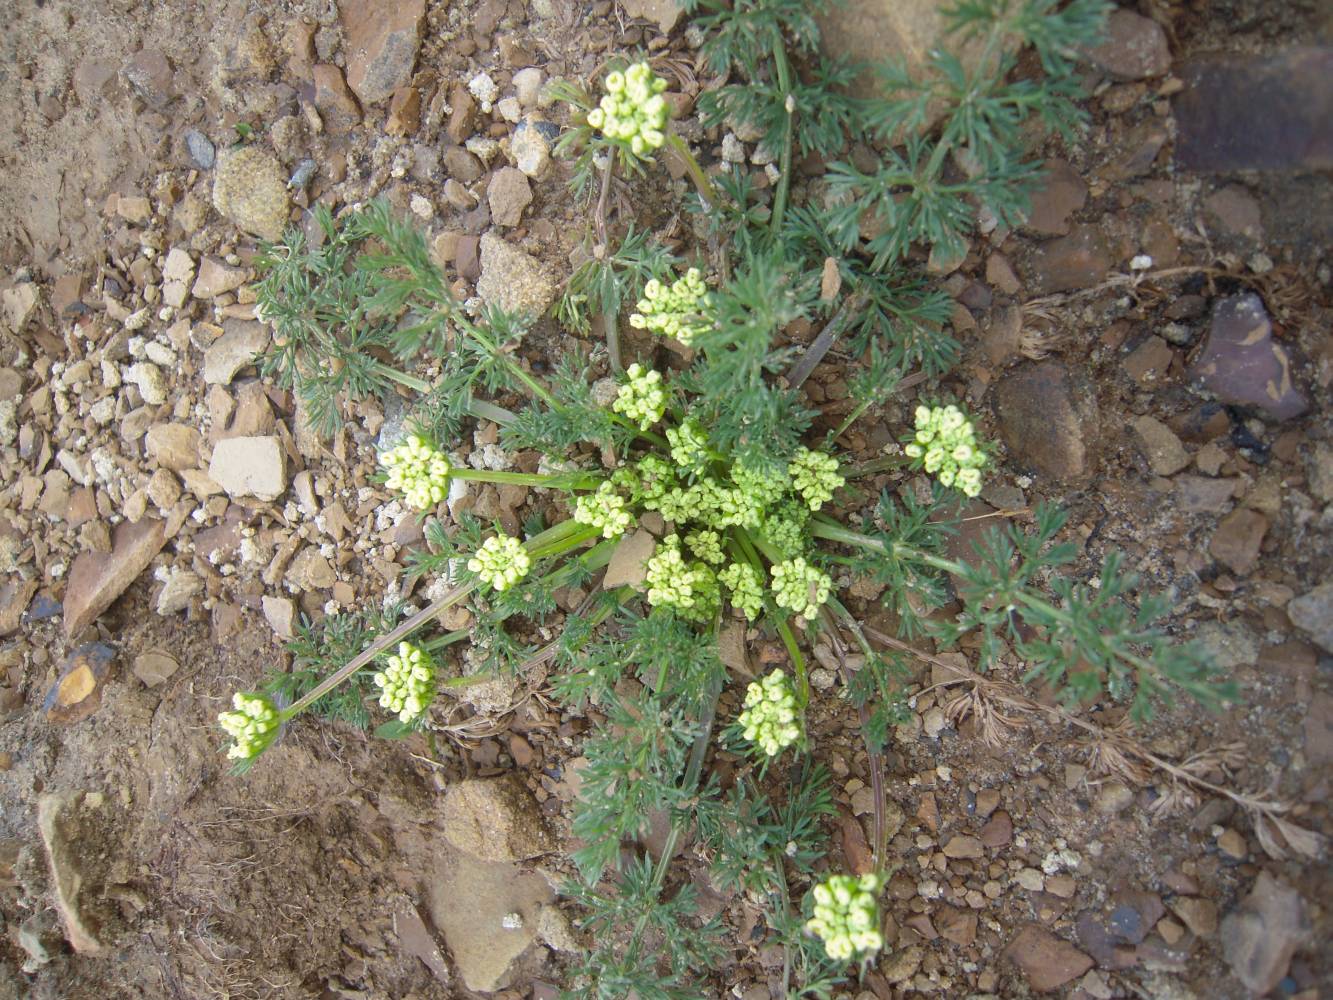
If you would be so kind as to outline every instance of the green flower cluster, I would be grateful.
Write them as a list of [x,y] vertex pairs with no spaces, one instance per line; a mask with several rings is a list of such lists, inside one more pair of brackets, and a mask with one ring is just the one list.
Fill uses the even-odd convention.
[[667,396],[660,372],[646,368],[635,362],[625,372],[627,379],[620,387],[612,409],[637,422],[640,430],[645,431],[660,420],[665,410]]
[[874,873],[868,873],[857,878],[849,875],[834,875],[813,889],[814,903],[813,918],[806,923],[806,929],[821,939],[830,958],[845,961],[877,951],[884,945],[877,896],[883,885],[881,877]]
[[611,71],[603,82],[607,93],[587,116],[587,124],[601,131],[605,137],[627,147],[635,156],[646,157],[663,144],[670,109],[662,94],[668,83],[654,74],[647,62],[639,62],[628,67],[624,72]]
[[276,737],[281,719],[279,711],[271,699],[263,695],[238,692],[233,695],[233,711],[219,713],[217,719],[221,727],[234,741],[227,754],[230,759],[249,760],[254,758],[271,744]]
[[775,601],[780,606],[793,611],[799,616],[808,620],[814,619],[820,608],[828,599],[832,586],[832,579],[816,566],[810,565],[801,555],[791,559],[775,564],[771,568]]
[[646,566],[647,600],[654,606],[664,606],[672,608],[684,617],[699,621],[705,621],[711,618],[720,604],[720,594],[715,575],[702,561],[687,564],[681,550],[679,535],[669,534],[657,545]]
[[708,306],[708,291],[698,268],[690,268],[683,277],[668,286],[655,279],[646,282],[643,297],[636,303],[636,311],[630,315],[629,322],[635,329],[645,329],[663,336],[672,337],[687,347],[709,327],[705,316]]
[[385,669],[374,674],[373,683],[382,690],[378,705],[397,714],[400,722],[409,723],[420,715],[433,699],[435,692],[436,665],[432,657],[424,650],[408,642],[400,642],[396,655],[389,656]]
[[596,492],[579,496],[574,503],[574,520],[600,529],[604,538],[609,539],[619,537],[634,524],[633,515],[628,511],[625,498],[621,496],[610,482],[603,482]]
[[832,498],[834,492],[845,484],[845,478],[838,473],[839,463],[833,456],[801,447],[787,468],[794,486],[808,505],[811,511],[818,511],[823,504]]
[[671,428],[666,431],[666,436],[670,446],[670,453],[674,462],[681,468],[691,468],[701,465],[707,456],[707,436],[692,419],[685,419],[678,428]]
[[421,436],[413,434],[408,436],[403,442],[380,455],[380,462],[386,473],[386,486],[403,493],[409,506],[419,510],[425,510],[442,501],[448,494],[451,466],[447,457]]
[[711,529],[702,529],[686,534],[685,539],[686,544],[695,556],[707,563],[714,564],[721,564],[724,560],[724,555],[722,547],[722,537],[719,532]]
[[916,465],[935,477],[945,487],[955,487],[968,497],[976,497],[981,489],[981,472],[988,459],[976,440],[975,428],[956,405],[930,407],[920,405],[915,412],[916,433],[911,443],[905,445],[905,453],[916,461]]
[[724,568],[718,575],[718,580],[729,589],[731,604],[743,613],[747,620],[754,621],[761,613],[763,602],[763,580],[759,571],[749,564],[733,563]]
[[467,564],[468,569],[497,591],[506,591],[526,576],[531,566],[531,558],[519,539],[500,534],[487,539]]
[[800,726],[796,719],[796,699],[789,680],[781,670],[775,670],[761,681],[749,684],[744,702],[745,710],[737,717],[745,738],[755,743],[770,757],[776,756],[782,749],[793,744],[800,737]]

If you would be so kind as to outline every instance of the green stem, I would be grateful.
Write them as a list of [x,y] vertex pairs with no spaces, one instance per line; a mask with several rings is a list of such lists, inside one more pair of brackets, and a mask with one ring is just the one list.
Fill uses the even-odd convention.
[[789,191],[794,133],[794,101],[790,86],[790,70],[784,46],[778,44],[773,54],[779,90],[783,98],[787,116],[783,133],[783,146],[780,154],[779,177],[775,193],[769,229],[775,238],[780,235]]
[[485,470],[479,470],[458,466],[450,469],[450,476],[461,480],[488,483],[517,485],[558,489],[594,489],[602,482],[598,477],[584,473],[570,473],[548,474]]
[[[477,587],[475,581],[454,586],[424,609],[403,622],[391,631],[382,636],[281,713],[281,718],[284,723],[299,714],[372,661],[380,654],[437,617],[446,610],[468,597]],[[527,541],[525,545],[533,559],[565,551],[588,539],[586,526],[570,521],[566,521],[545,530]]]
[[421,394],[430,393],[431,385],[424,380],[404,372],[392,366],[377,361],[372,363],[372,370],[377,374],[409,389]]
[[893,471],[908,463],[903,456],[888,456],[869,461],[850,468],[845,471],[840,470],[845,479],[852,479],[884,472]]
[[[799,710],[803,713],[810,700],[807,665],[794,634],[786,617],[775,617],[776,627],[792,660],[797,678],[797,687],[796,696]],[[803,725],[802,732],[806,731]]]
[[469,638],[472,630],[466,629],[459,629],[431,639],[422,644],[422,648],[428,652],[433,652]]
[[710,207],[716,209],[718,205],[718,197],[711,183],[684,141],[680,136],[673,132],[668,132],[666,140],[669,145],[682,159],[691,178],[697,190]]
[[469,396],[466,406],[467,412],[477,419],[489,420],[501,426],[507,426],[513,423],[518,417],[511,411],[486,400],[482,400]]

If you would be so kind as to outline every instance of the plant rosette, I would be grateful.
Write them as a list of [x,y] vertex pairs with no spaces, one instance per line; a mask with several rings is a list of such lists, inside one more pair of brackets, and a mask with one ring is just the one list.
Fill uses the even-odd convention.
[[396,714],[402,723],[410,723],[421,715],[433,699],[435,692],[436,664],[428,652],[408,642],[399,642],[397,653],[387,658],[385,669],[374,674],[373,683],[382,690],[378,705]]
[[743,711],[738,717],[738,722],[746,739],[751,741],[769,757],[773,757],[798,740],[802,731],[797,720],[796,698],[789,679],[782,670],[775,670],[760,681],[748,685]]
[[918,406],[915,412],[915,435],[903,450],[913,461],[913,466],[935,477],[943,486],[956,488],[966,496],[975,497],[981,492],[982,470],[987,463],[986,453],[977,439],[974,425],[956,405],[944,406]]
[[873,872],[861,876],[835,875],[813,889],[814,906],[812,918],[806,924],[806,929],[821,939],[829,957],[840,962],[870,955],[883,947],[883,940],[877,895],[883,886],[883,879]]

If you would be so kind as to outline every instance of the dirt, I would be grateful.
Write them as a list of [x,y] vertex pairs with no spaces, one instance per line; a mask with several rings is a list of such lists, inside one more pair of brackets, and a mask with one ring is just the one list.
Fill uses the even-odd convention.
[[[486,68],[505,97],[516,69],[590,80],[609,53],[659,41],[658,28],[602,3],[425,3],[423,40],[411,73],[422,120],[403,137],[386,134],[386,103],[314,124],[311,60],[347,68],[349,45],[332,0],[253,5],[215,0],[47,2],[10,3],[0,68],[0,286],[7,310],[36,290],[30,323],[0,337],[1,386],[17,378],[14,440],[0,442],[0,567],[19,585],[0,594],[0,997],[467,997],[489,975],[504,998],[548,998],[567,983],[569,937],[552,929],[587,718],[556,708],[543,673],[442,706],[433,737],[381,742],[348,725],[300,720],[246,777],[230,776],[215,713],[287,658],[270,622],[275,597],[314,617],[398,594],[402,561],[420,531],[371,479],[375,438],[395,407],[367,401],[333,442],[312,441],[289,394],[264,386],[251,368],[206,386],[204,356],[226,324],[254,319],[245,286],[162,313],[160,258],[175,247],[245,270],[256,243],[211,209],[212,172],[192,161],[184,134],[198,128],[222,154],[248,124],[288,174],[312,158],[316,177],[291,193],[295,219],[317,201],[337,208],[383,194],[407,215],[420,195],[431,210],[421,225],[459,251],[446,270],[464,298],[475,290],[476,237],[494,231],[563,279],[582,242],[588,214],[569,197],[559,163],[509,229],[445,197],[442,150],[474,135],[510,136],[499,111],[460,121],[460,89]],[[964,535],[1044,499],[1064,506],[1084,577],[1113,549],[1172,601],[1172,629],[1203,640],[1240,683],[1244,700],[1213,715],[1184,703],[1135,728],[1109,700],[1061,717],[1017,692],[1024,665],[1008,661],[983,682],[949,672],[969,659],[913,660],[914,718],[898,730],[886,763],[891,825],[886,957],[847,996],[1022,996],[1236,998],[1252,995],[1227,960],[1238,913],[1262,873],[1298,890],[1310,926],[1273,988],[1309,1000],[1333,990],[1326,862],[1267,850],[1244,803],[1174,779],[1145,753],[1213,786],[1286,808],[1281,817],[1311,831],[1329,830],[1329,658],[1283,609],[1329,576],[1333,284],[1319,205],[1330,205],[1328,172],[1199,174],[1173,168],[1171,77],[1111,82],[1092,73],[1091,130],[1079,142],[1036,151],[1067,164],[1040,231],[974,238],[963,265],[947,278],[966,358],[945,384],[1005,436],[994,399],[1041,360],[1089,383],[1097,412],[1073,412],[1062,432],[1008,450]],[[1248,290],[1260,294],[1307,409],[1282,421],[1207,403],[1186,378],[1218,300]],[[1198,54],[1262,52],[1331,35],[1316,5],[1142,3],[1165,28],[1174,72]],[[474,860],[448,842],[444,792],[463,779],[517,773],[562,847],[538,859]],[[275,437],[286,457],[288,489],[273,502],[225,495],[187,458],[164,471],[139,442],[150,424],[197,426],[207,454],[225,437]],[[836,777],[840,815],[827,826],[831,869],[866,864],[870,771],[852,712],[829,691],[811,709],[812,746]],[[166,546],[97,623],[68,634],[58,610],[79,552],[109,550],[112,523],[132,514],[162,521]],[[68,651],[93,638],[111,642],[119,656],[88,718],[61,726],[42,707]],[[702,996],[776,997],[782,969],[761,935],[737,932]],[[617,194],[618,211],[676,245],[692,239],[666,185],[647,181]],[[751,899],[714,890],[701,848],[686,847],[671,882],[691,881],[732,929],[758,921]],[[842,440],[856,459],[873,457],[907,425],[911,394],[892,401]],[[833,353],[810,380],[811,397],[840,419],[853,360]],[[538,373],[575,345],[547,321],[523,345]],[[153,364],[169,390],[161,404],[98,373]],[[538,505],[488,488],[463,504],[512,518]],[[156,650],[180,664],[151,687],[132,670],[137,657]],[[857,589],[849,605],[870,626],[892,633],[892,617]],[[688,92],[693,55],[677,26],[665,46]],[[199,581],[174,611],[159,612],[172,574]],[[500,152],[466,185],[482,207]],[[721,699],[721,718],[737,713],[746,679],[738,674]],[[1050,239],[1078,241],[1053,276]],[[1123,281],[1137,255],[1152,256],[1148,279]],[[464,446],[483,451],[495,430],[484,426]],[[762,639],[748,653],[762,662],[777,651]],[[1151,426],[1161,448],[1148,447],[1133,426]],[[719,752],[711,763],[726,776],[737,764]],[[42,843],[39,810],[57,816]]]

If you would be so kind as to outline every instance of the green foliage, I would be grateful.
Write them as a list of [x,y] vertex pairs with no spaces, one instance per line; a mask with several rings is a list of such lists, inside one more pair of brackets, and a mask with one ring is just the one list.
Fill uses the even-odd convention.
[[590,328],[590,316],[596,313],[614,318],[620,316],[624,302],[637,298],[644,284],[651,278],[663,278],[680,262],[662,246],[648,243],[650,234],[648,230],[637,231],[632,223],[615,251],[605,247],[598,248],[575,269],[555,307],[556,318],[568,331],[586,336]]

